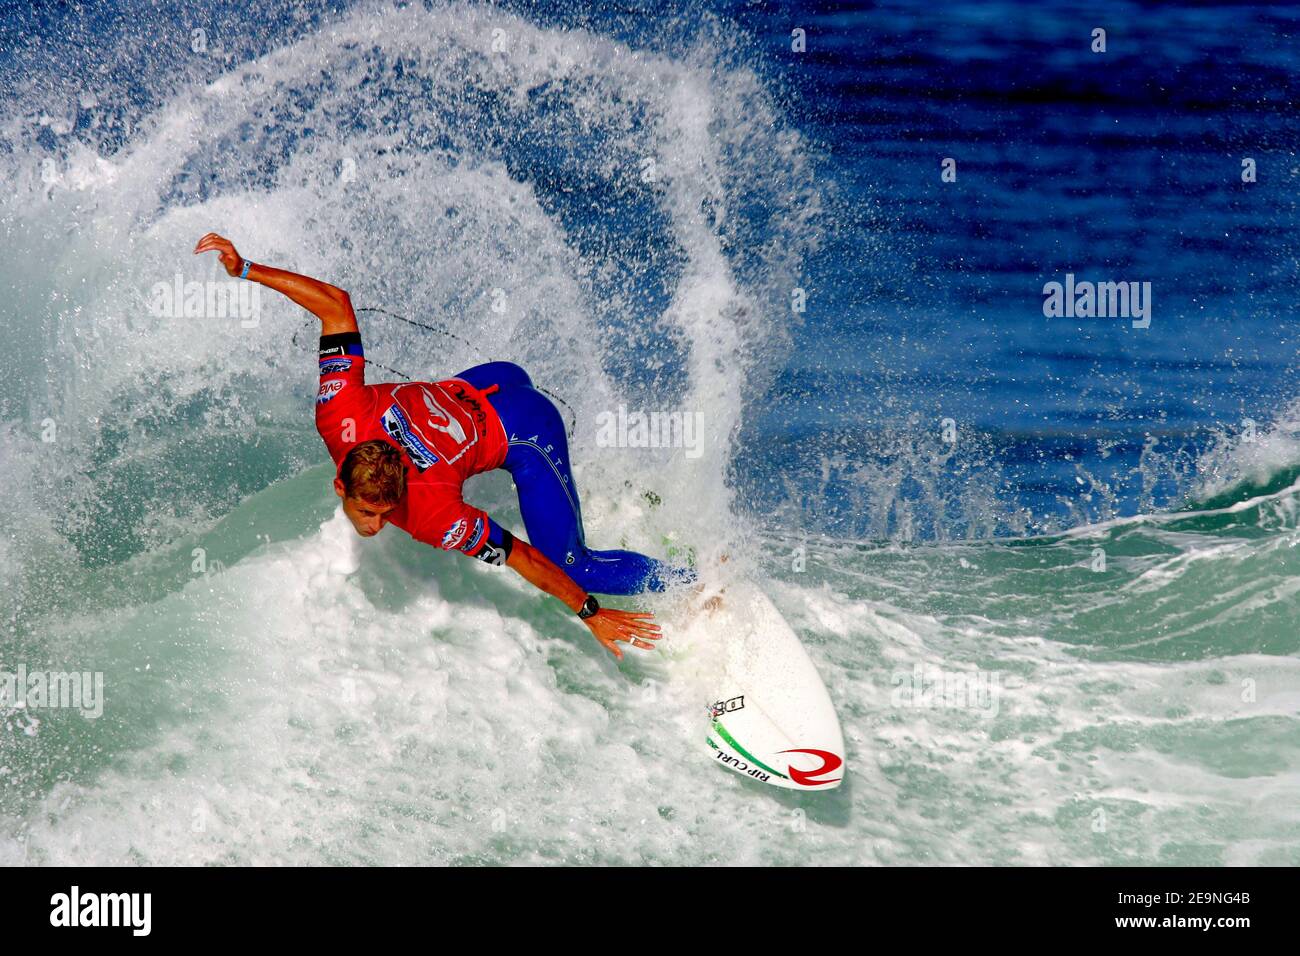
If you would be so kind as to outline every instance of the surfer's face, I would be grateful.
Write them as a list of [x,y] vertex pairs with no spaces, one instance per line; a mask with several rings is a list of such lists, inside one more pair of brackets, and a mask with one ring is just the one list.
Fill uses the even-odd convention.
[[388,515],[398,506],[375,503],[358,497],[350,497],[346,495],[342,482],[336,479],[334,484],[336,493],[342,500],[342,506],[345,514],[361,536],[368,537],[377,534],[388,521]]

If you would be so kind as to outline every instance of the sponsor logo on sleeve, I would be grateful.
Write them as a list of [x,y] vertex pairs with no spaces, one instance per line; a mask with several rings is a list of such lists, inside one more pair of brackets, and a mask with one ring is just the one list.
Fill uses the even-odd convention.
[[485,528],[482,517],[475,519],[473,530],[468,540],[459,549],[466,553],[472,552],[476,548],[483,536]]
[[320,372],[321,376],[349,371],[353,363],[351,358],[344,358],[342,359],[333,359],[320,362]]
[[321,383],[317,399],[317,404],[323,404],[329,401],[334,397],[347,385],[346,381],[338,379],[333,379]]
[[442,538],[441,547],[449,550],[455,547],[465,536],[468,525],[466,519],[462,518],[456,521],[452,526],[447,529]]

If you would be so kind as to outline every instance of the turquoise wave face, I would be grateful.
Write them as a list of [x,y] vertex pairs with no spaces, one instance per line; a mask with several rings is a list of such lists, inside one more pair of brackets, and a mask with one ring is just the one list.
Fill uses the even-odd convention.
[[1159,662],[1211,659],[1253,654],[1294,655],[1300,646],[1291,618],[1300,559],[1295,550],[1300,509],[1300,473],[1290,467],[1259,485],[1243,485],[1174,511],[1118,519],[1053,536],[911,547],[814,543],[787,538],[770,538],[768,552],[794,554],[803,545],[807,563],[822,567],[825,583],[860,588],[911,612],[931,614],[951,627],[977,622],[1001,636],[1038,636],[1061,644],[1081,659]]

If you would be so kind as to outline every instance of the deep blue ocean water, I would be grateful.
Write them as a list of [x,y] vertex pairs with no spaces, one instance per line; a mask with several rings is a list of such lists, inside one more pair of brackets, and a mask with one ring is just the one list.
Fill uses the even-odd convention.
[[[1221,431],[1238,434],[1244,419],[1270,423],[1296,397],[1297,213],[1297,12],[1290,6],[1101,3],[1082,13],[1074,4],[888,4],[809,16],[810,53],[788,53],[781,28],[801,15],[789,10],[761,22],[779,76],[796,89],[793,111],[826,152],[825,173],[839,187],[834,226],[805,271],[811,306],[790,359],[765,401],[775,410],[753,424],[806,477],[831,450],[846,461],[817,504],[830,528],[879,535],[891,529],[861,525],[844,495],[856,463],[886,461],[895,447],[878,433],[902,428],[913,448],[947,416],[977,449],[954,457],[971,468],[995,470],[1000,501],[1031,513],[1025,530],[1175,504],[1191,491],[1191,465]],[[1070,272],[1082,279],[1150,282],[1154,300],[1150,328],[1136,329],[1122,319],[1044,318],[1042,286]],[[1091,30],[1106,29],[1106,53],[1091,52]],[[956,159],[957,180],[941,182],[940,162]],[[1263,170],[1254,183],[1242,183],[1242,159]],[[741,469],[773,457],[768,445]],[[771,501],[781,497],[775,481],[765,483]]]

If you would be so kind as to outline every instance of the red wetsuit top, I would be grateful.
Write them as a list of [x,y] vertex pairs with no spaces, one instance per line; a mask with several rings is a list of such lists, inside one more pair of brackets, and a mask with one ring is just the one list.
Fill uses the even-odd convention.
[[316,406],[316,426],[338,468],[352,446],[380,438],[400,451],[406,470],[406,494],[387,518],[419,541],[497,564],[503,563],[513,542],[510,533],[462,499],[462,485],[467,477],[501,467],[509,446],[502,422],[482,392],[461,379],[367,385],[363,382],[365,361],[358,332],[321,337],[320,384]]

